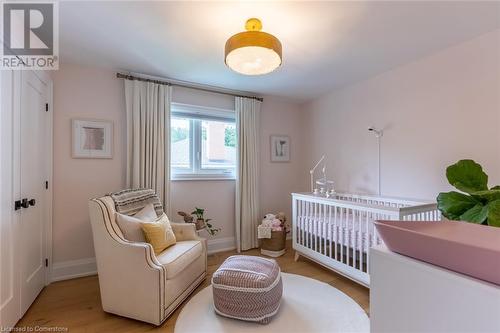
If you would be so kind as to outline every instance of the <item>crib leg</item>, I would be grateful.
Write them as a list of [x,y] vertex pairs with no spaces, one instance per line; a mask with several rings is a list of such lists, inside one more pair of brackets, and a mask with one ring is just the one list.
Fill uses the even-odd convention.
[[300,256],[300,254],[296,251],[295,250],[294,261],[297,262]]

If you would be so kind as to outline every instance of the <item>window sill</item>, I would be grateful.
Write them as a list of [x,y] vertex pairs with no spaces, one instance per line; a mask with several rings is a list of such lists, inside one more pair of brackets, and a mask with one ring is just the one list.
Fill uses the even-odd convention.
[[175,182],[182,181],[234,181],[237,179],[234,177],[226,177],[208,176],[206,177],[172,177],[171,181]]

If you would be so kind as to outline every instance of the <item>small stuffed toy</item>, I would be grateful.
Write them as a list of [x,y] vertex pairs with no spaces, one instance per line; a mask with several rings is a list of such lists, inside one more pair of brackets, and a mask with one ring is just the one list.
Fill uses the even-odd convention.
[[263,220],[273,220],[277,217],[276,216],[275,214],[268,213],[270,214],[267,214],[265,215]]
[[261,226],[265,227],[269,227],[274,231],[279,231],[283,230],[283,226],[281,220],[277,218],[277,215],[273,214],[266,214],[263,219],[261,225]]
[[275,217],[280,220],[283,224],[285,224],[287,220],[284,212],[279,212]]
[[271,224],[272,231],[282,231],[282,224],[280,220],[278,219],[274,219]]
[[182,216],[185,223],[193,223],[194,217],[182,211],[180,211],[179,210],[178,215]]
[[276,218],[280,220],[281,221],[281,225],[284,231],[285,230],[287,233],[290,229],[290,227],[288,223],[284,212],[278,212],[280,213],[276,214]]
[[275,219],[275,215],[273,214],[266,214],[263,219],[261,225],[264,227],[271,227],[272,225],[273,220]]

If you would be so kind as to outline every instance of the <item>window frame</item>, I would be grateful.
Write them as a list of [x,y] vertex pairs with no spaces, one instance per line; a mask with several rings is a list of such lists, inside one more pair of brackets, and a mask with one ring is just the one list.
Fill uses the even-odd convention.
[[[189,120],[190,138],[189,152],[190,160],[189,162],[190,166],[188,171],[186,168],[176,168],[171,165],[171,180],[232,180],[236,179],[236,166],[233,168],[202,168],[202,122],[205,120],[219,121],[234,124],[236,127],[235,116],[235,111],[231,110],[179,103],[171,103],[171,119],[178,118]],[[170,149],[172,146],[172,142],[170,142]]]

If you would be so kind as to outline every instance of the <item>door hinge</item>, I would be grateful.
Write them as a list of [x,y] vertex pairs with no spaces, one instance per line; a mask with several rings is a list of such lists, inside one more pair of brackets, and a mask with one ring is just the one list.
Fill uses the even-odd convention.
[[49,110],[49,105],[47,102],[45,105],[45,111],[48,112]]
[[48,267],[48,258],[45,258],[45,266]]
[[45,188],[48,189],[49,183],[48,185],[48,181],[45,181]]

